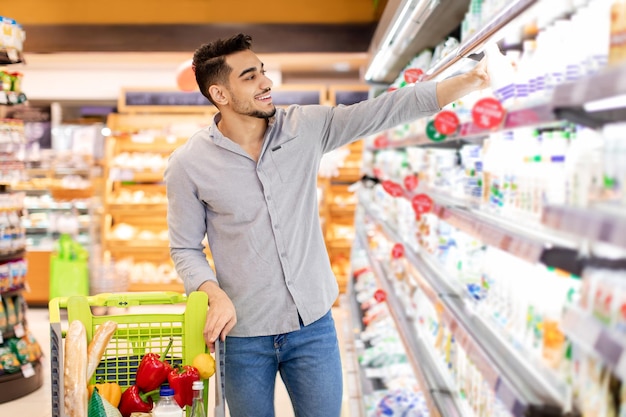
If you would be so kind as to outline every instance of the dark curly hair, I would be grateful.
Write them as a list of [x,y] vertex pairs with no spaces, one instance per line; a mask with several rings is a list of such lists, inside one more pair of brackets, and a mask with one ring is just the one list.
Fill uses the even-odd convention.
[[213,42],[200,46],[194,53],[192,66],[194,70],[197,83],[201,92],[211,103],[216,104],[212,99],[208,90],[211,85],[218,83],[227,84],[229,74],[233,69],[224,62],[226,56],[234,53],[251,49],[252,41],[252,37],[241,33],[227,39],[219,39]]

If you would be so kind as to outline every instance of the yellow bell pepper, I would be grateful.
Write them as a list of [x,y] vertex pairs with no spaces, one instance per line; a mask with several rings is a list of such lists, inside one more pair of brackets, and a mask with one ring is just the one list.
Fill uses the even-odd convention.
[[114,382],[109,382],[105,383],[100,383],[92,384],[88,385],[88,389],[89,397],[90,399],[95,387],[97,387],[99,395],[104,399],[106,399],[109,403],[115,407],[118,407],[121,398],[122,392],[120,385]]

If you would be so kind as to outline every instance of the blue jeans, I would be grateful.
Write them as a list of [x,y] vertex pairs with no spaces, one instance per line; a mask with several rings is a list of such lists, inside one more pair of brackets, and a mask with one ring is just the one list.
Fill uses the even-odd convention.
[[274,398],[276,375],[279,371],[290,397],[296,417],[339,417],[341,413],[342,391],[342,372],[339,349],[334,321],[330,311],[324,317],[306,327],[301,324],[300,330],[280,335],[243,338],[239,337],[227,337],[225,345],[225,393],[231,417],[274,417]]

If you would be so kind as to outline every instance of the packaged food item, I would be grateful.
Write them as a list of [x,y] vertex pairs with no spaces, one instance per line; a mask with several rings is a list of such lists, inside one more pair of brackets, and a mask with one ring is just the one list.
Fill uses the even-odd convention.
[[26,303],[22,295],[18,294],[14,299],[15,314],[16,314],[17,323],[23,323],[25,319],[25,309]]
[[6,310],[4,306],[4,303],[0,301],[0,332],[6,332],[8,328],[8,319],[6,314]]
[[7,345],[15,355],[20,363],[21,364],[25,364],[29,362],[28,347],[28,343],[27,339],[23,338],[12,338],[8,341]]
[[7,319],[7,323],[10,328],[18,324],[16,312],[15,307],[15,303],[13,297],[3,297],[4,303]]
[[20,362],[16,355],[12,351],[9,347],[0,347],[0,366],[5,373],[14,373],[20,371]]
[[42,357],[43,353],[41,347],[35,338],[30,332],[23,338],[26,342],[26,346],[28,358],[28,362],[36,362]]
[[10,276],[8,264],[4,263],[0,265],[0,291],[8,291],[11,287],[11,278]]

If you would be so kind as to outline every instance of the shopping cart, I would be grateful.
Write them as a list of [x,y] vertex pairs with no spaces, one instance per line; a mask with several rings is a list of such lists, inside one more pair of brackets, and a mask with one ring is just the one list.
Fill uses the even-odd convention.
[[[187,296],[174,292],[143,292],[141,293],[107,293],[91,296],[54,297],[49,303],[50,325],[50,345],[52,417],[65,417],[64,402],[63,364],[64,350],[63,340],[66,334],[68,324],[75,320],[80,320],[85,326],[88,340],[91,340],[98,326],[111,319],[117,323],[117,328],[106,349],[99,365],[90,383],[115,381],[124,389],[133,384],[137,368],[143,355],[148,352],[163,353],[171,338],[173,342],[167,357],[168,361],[173,364],[190,365],[196,355],[206,351],[206,347],[203,336],[208,300],[205,292],[194,292]],[[223,355],[223,344],[216,351],[216,401],[215,416],[224,417],[223,388]],[[119,314],[94,315],[93,310],[97,307],[105,307],[105,311],[123,309]],[[204,383],[205,406],[208,411],[208,382]],[[67,320],[61,320],[63,308],[67,313]],[[162,307],[166,305],[175,306],[171,309]]]

